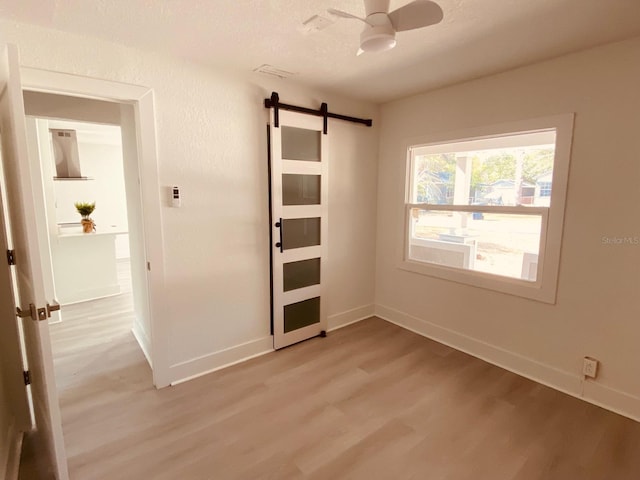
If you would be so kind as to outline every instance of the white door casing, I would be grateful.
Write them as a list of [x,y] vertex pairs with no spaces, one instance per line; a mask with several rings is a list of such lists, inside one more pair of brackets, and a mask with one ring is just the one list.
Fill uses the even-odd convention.
[[2,159],[5,177],[5,186],[12,244],[16,254],[15,272],[17,289],[15,302],[25,312],[36,310],[32,318],[23,318],[23,325],[26,353],[31,374],[31,392],[36,425],[35,440],[39,454],[44,458],[42,463],[49,466],[53,475],[60,480],[68,480],[68,474],[58,399],[56,389],[49,331],[47,307],[54,299],[46,299],[41,263],[38,235],[46,226],[38,225],[35,199],[33,194],[32,171],[28,157],[24,110],[17,48],[12,45],[2,45],[0,49],[0,125],[2,140]]
[[[32,186],[42,185],[42,189],[34,188],[32,191],[35,197],[36,211],[37,216],[36,221],[38,228],[38,238],[42,260],[41,269],[43,277],[46,298],[57,300],[55,290],[53,266],[52,261],[53,255],[52,251],[55,246],[50,241],[53,231],[57,232],[57,226],[55,216],[55,206],[46,200],[54,197],[53,188],[53,182],[45,182],[45,178],[54,178],[54,162],[46,156],[50,153],[47,148],[42,148],[43,142],[49,141],[50,135],[46,122],[30,117],[26,117],[26,131],[30,168],[32,176]],[[61,322],[61,311],[53,311],[49,320],[49,325]]]
[[[126,163],[135,155],[136,166],[139,179],[136,183],[143,213],[141,230],[144,242],[140,249],[145,261],[142,269],[132,274],[138,276],[148,292],[136,307],[136,312],[144,312],[145,322],[151,331],[143,336],[140,329],[133,330],[152,368],[153,382],[157,388],[167,387],[175,379],[171,378],[169,355],[168,327],[164,303],[164,260],[160,189],[155,124],[154,94],[152,88],[28,67],[22,67],[23,88],[33,91],[116,102],[121,105],[121,125],[123,132],[123,155]],[[126,128],[135,128],[135,138],[128,138]],[[135,147],[125,148],[125,144]]]
[[[274,348],[278,349],[321,334],[326,331],[327,314],[326,299],[326,277],[328,226],[328,174],[327,135],[322,133],[323,127],[323,118],[279,110],[279,126],[275,128],[274,113],[272,108],[270,129],[271,159],[271,167],[272,259]],[[307,203],[303,200],[294,204],[286,201],[283,195],[283,175],[319,178],[320,195],[310,194],[315,198]],[[307,135],[302,137],[317,139],[319,151],[312,161],[286,158],[288,147],[282,143],[292,140],[287,136],[283,136],[283,129],[291,128],[298,131],[305,130]],[[319,280],[308,284],[304,282],[301,288],[285,288],[285,268],[290,268],[295,262],[316,261],[319,265]],[[291,221],[298,222],[307,221],[319,223],[319,242],[312,242],[307,246],[287,248],[293,243],[289,239],[293,229]],[[315,313],[319,309],[318,317],[302,323],[300,327],[286,321],[285,316],[299,305],[308,302],[316,302],[312,309]],[[304,224],[302,229],[306,230],[308,224]]]

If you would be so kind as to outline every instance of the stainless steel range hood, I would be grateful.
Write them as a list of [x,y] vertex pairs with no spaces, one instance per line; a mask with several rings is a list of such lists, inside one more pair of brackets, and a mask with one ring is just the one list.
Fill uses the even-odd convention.
[[62,180],[88,180],[88,177],[83,177],[81,173],[76,131],[68,129],[50,129],[52,140],[53,150],[56,167],[56,177],[53,179]]

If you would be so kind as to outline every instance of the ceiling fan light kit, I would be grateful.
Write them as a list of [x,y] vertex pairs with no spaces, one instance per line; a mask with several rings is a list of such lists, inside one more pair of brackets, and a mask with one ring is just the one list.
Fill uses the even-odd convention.
[[395,32],[391,24],[386,25],[372,26],[371,27],[367,26],[360,36],[360,49],[365,52],[372,52],[370,53],[380,52],[392,49],[396,46]]

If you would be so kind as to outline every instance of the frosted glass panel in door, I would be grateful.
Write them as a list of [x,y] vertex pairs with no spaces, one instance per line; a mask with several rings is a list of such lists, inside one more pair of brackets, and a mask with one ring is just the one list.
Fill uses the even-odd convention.
[[320,162],[321,158],[321,132],[317,131],[294,127],[281,126],[282,144],[282,160],[295,160]]
[[319,245],[321,240],[320,236],[321,226],[320,218],[302,218],[300,219],[284,219],[282,222],[282,240],[283,250],[293,249]]
[[283,286],[285,292],[310,286],[320,284],[320,258],[311,259],[287,263],[283,264]]
[[284,332],[286,333],[320,322],[320,297],[316,297],[310,299],[284,306]]
[[282,174],[282,185],[283,205],[289,206],[292,205],[319,205],[321,202],[321,175],[286,174]]

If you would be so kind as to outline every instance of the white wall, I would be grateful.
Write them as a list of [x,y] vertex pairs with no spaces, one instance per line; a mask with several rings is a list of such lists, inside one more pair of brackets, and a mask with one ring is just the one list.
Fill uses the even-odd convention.
[[[262,101],[277,89],[283,102],[317,106],[325,100],[333,112],[376,119],[377,107],[295,87],[289,82],[213,70],[155,54],[146,53],[109,43],[32,26],[1,22],[1,40],[18,44],[22,65],[153,87],[156,105],[160,180],[162,187],[165,287],[159,308],[170,325],[169,353],[173,380],[264,350],[269,347],[269,261],[266,144],[267,112]],[[377,161],[377,130],[359,125],[330,121],[329,291],[328,306],[332,326],[373,312]],[[168,208],[168,186],[179,185],[182,190],[182,209]]]
[[[640,419],[640,307],[640,244],[603,245],[602,237],[630,237],[640,243],[640,216],[637,211],[640,173],[640,39],[636,38],[386,104],[382,108],[378,202],[376,311],[384,317],[503,366],[579,396],[582,360],[586,354],[602,361],[599,379],[584,385],[584,397]],[[406,154],[401,143],[416,136],[576,111],[576,116],[558,290],[557,304],[550,305],[403,271],[394,266],[401,245],[403,224],[402,209]]]
[[85,98],[65,96],[33,91],[25,91],[23,94],[25,113],[32,116],[53,119],[72,119],[79,122],[85,122],[115,125],[120,125],[120,108],[117,103]]

